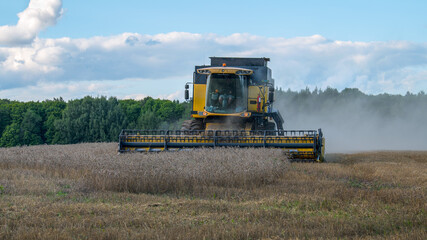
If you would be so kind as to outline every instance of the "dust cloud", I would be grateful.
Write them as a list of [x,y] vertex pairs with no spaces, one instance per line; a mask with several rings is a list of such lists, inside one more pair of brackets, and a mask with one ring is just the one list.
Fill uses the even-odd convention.
[[427,150],[427,96],[422,92],[418,94],[408,94],[404,96],[383,94],[377,95],[366,95],[355,89],[346,89],[340,92],[330,88],[323,92],[312,92],[305,90],[300,92],[282,91],[276,91],[276,101],[273,106],[280,111],[285,121],[284,128],[288,130],[316,130],[321,128],[326,139],[326,153],[335,153],[382,150]]

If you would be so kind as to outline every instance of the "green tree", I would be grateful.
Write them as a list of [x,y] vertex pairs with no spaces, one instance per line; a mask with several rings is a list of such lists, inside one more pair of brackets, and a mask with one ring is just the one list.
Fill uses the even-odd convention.
[[10,114],[12,122],[20,124],[22,122],[25,111],[26,113],[27,107],[26,109],[26,104],[21,102],[14,101],[10,103],[10,108],[11,110]]
[[32,110],[28,109],[25,113],[21,124],[20,132],[21,144],[28,145],[34,145],[43,144],[42,133],[42,120],[41,116],[36,113]]
[[10,147],[17,146],[21,144],[20,133],[20,127],[18,123],[13,123],[9,125],[8,125],[4,131],[0,140],[0,146],[3,147]]
[[128,124],[127,128],[135,128],[136,126],[137,121],[140,115],[143,104],[142,100],[139,101],[130,99],[125,99],[127,100],[119,100],[119,104],[121,109],[122,109],[125,114],[127,118]]
[[63,112],[67,105],[67,103],[61,98],[57,99],[51,100],[47,100],[42,103],[43,105],[44,112],[46,117],[43,123],[43,130],[45,142],[49,144],[53,144],[58,143],[59,134],[56,129],[54,124],[56,120],[61,119],[62,115]]
[[112,98],[106,99],[105,97],[95,98],[88,96],[82,99],[70,101],[64,111],[61,119],[57,120],[54,124],[59,136],[56,140],[60,143],[96,142],[105,141],[115,141],[117,138],[120,132],[127,124],[126,116],[120,107],[117,98]]
[[150,110],[146,111],[148,112],[141,113],[140,117],[138,119],[137,124],[137,128],[145,130],[152,130],[156,129],[160,126],[161,122],[159,118],[155,113]]
[[10,101],[5,99],[4,100],[0,100],[0,136],[1,136],[6,127],[11,123],[10,110]]

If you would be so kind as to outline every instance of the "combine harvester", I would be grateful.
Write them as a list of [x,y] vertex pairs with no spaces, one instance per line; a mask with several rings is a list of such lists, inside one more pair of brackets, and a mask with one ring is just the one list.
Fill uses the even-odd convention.
[[196,66],[192,82],[185,84],[185,99],[189,101],[189,84],[193,84],[192,99],[192,119],[184,122],[181,130],[122,130],[119,139],[119,152],[139,152],[172,151],[191,148],[208,147],[249,147],[278,148],[283,149],[292,160],[314,162],[323,162],[325,141],[321,130],[283,130],[284,121],[278,110],[273,108],[274,94],[274,82],[272,78],[271,69],[267,67],[268,58],[245,58],[211,57],[211,66]]

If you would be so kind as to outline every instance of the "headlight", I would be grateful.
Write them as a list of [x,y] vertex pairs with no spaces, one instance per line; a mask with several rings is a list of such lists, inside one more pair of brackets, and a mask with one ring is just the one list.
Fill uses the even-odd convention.
[[210,70],[204,69],[199,69],[197,70],[199,74],[209,74],[212,72]]
[[243,112],[243,114],[242,112],[240,116],[243,117],[250,117],[251,115],[251,113],[249,112]]
[[248,75],[252,74],[252,71],[248,70],[239,70],[234,74],[239,75]]

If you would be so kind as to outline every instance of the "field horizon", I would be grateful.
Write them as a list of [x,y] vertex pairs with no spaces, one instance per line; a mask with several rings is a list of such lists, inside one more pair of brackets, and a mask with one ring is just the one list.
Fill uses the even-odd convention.
[[427,151],[372,151],[347,154],[341,153],[326,154],[327,163],[290,163],[279,149],[203,149],[192,151],[149,154],[117,154],[117,143],[87,143],[70,145],[45,145],[25,147],[0,148],[0,239],[216,239],[303,239],[322,238],[365,239],[427,239]]

